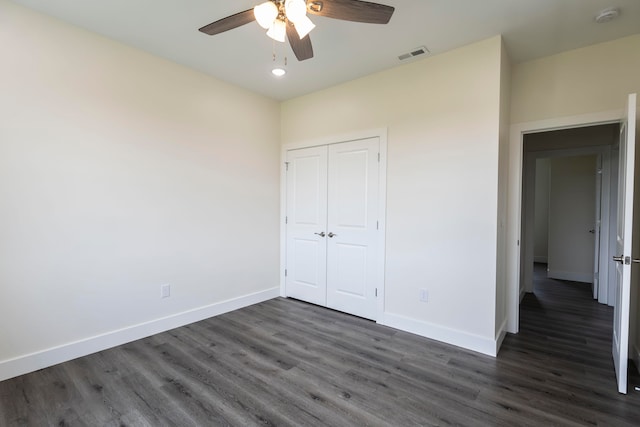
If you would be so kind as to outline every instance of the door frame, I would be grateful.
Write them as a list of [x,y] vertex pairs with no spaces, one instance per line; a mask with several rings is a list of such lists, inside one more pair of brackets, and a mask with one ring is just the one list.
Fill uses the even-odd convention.
[[286,215],[287,197],[286,164],[287,152],[290,150],[335,144],[377,137],[379,139],[380,149],[378,192],[378,213],[379,229],[377,247],[377,255],[378,263],[376,273],[377,303],[376,322],[381,323],[383,319],[385,295],[386,233],[386,192],[387,170],[387,127],[357,131],[282,145],[281,149],[280,164],[280,287],[280,297],[286,297],[285,282],[286,252]]
[[506,331],[510,333],[517,333],[519,329],[519,312],[521,277],[521,247],[520,243],[523,222],[522,199],[523,170],[524,152],[523,147],[525,134],[615,123],[619,123],[623,117],[624,111],[621,109],[609,111],[528,122],[517,123],[510,126],[509,149],[508,197],[507,226],[507,267],[506,271],[507,279],[507,324]]

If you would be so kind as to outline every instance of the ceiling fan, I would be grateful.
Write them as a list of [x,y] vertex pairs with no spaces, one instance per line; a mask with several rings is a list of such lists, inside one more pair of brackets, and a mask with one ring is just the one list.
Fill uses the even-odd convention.
[[242,26],[255,20],[264,28],[268,30],[267,35],[276,41],[284,42],[286,37],[297,59],[302,61],[313,57],[313,48],[308,34],[315,26],[308,17],[306,13],[331,18],[364,23],[387,24],[394,12],[394,7],[360,0],[269,0],[248,10],[224,18],[202,27],[198,30],[209,35],[215,35]]

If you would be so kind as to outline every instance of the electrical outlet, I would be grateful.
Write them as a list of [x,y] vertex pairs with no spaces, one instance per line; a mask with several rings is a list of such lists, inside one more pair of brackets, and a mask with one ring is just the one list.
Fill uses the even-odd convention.
[[166,298],[170,297],[170,284],[164,284],[160,286],[160,294],[161,298]]
[[428,290],[426,289],[420,289],[419,298],[421,302],[428,302],[429,297]]

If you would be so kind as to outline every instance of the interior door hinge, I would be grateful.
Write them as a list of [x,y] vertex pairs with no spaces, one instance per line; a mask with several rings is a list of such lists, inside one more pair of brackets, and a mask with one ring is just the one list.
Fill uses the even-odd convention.
[[380,153],[378,153],[377,158],[378,158],[378,162],[380,162]]
[[285,162],[285,167],[287,172],[289,168],[289,162]]
[[284,273],[285,277],[287,277],[287,270],[286,268]]
[[376,229],[379,230],[379,221],[376,221]]
[[375,288],[375,295],[377,298],[378,294],[378,290],[379,289]]
[[285,224],[288,224],[288,216],[285,216]]

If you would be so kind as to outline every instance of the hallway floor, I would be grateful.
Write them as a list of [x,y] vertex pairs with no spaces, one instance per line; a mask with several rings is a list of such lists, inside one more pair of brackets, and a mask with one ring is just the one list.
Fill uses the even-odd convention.
[[[541,379],[550,375],[556,376],[558,381],[573,389],[573,393],[564,396],[570,409],[569,402],[583,401],[586,425],[593,422],[586,415],[589,408],[598,409],[606,413],[639,416],[640,394],[634,387],[640,387],[640,375],[631,361],[629,369],[628,396],[615,393],[616,385],[612,353],[612,338],[613,308],[593,300],[590,284],[552,279],[547,278],[546,264],[536,263],[534,267],[534,293],[527,293],[520,304],[520,334],[508,336],[498,358],[509,356],[513,352],[525,353],[533,370],[539,370]],[[631,403],[631,406],[625,407],[624,401]]]

